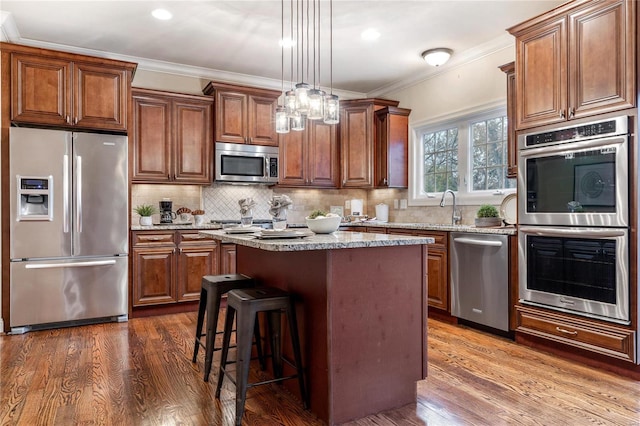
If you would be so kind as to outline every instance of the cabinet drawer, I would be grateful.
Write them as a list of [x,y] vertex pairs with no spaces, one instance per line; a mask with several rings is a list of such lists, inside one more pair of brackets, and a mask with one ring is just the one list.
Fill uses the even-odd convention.
[[431,246],[438,245],[446,248],[448,245],[448,232],[430,231],[414,230],[404,229],[400,229],[388,228],[387,231],[388,234],[406,235],[421,236],[431,237],[435,239],[435,243],[428,245]]
[[137,246],[143,245],[144,246],[153,245],[170,244],[174,244],[175,240],[175,232],[171,231],[164,232],[134,232],[132,239],[132,245]]
[[586,319],[579,319],[560,314],[523,306],[517,306],[517,332],[523,333],[565,344],[578,348],[598,353],[606,356],[613,357],[627,361],[635,362],[635,331],[604,324]]
[[180,231],[179,234],[179,243],[183,244],[186,243],[192,243],[212,245],[216,245],[216,241],[212,237],[205,235],[201,234],[197,231]]

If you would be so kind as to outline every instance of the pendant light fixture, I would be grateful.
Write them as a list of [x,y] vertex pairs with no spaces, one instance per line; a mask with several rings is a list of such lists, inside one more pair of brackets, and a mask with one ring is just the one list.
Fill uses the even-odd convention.
[[[287,114],[286,108],[279,104],[276,109],[276,115],[275,120],[277,133],[288,133],[290,128],[290,120]],[[281,43],[281,90],[284,91],[284,43]],[[281,18],[282,22],[281,29],[281,39],[284,39],[284,0],[281,0]]]
[[[282,53],[282,85],[284,106],[278,106],[276,113],[276,125],[278,133],[286,133],[284,121],[285,115],[289,120],[289,129],[294,130],[304,130],[306,120],[322,120],[328,124],[337,124],[339,120],[339,97],[333,94],[333,81],[332,77],[333,60],[332,56],[333,36],[333,11],[332,4],[333,0],[329,0],[329,41],[330,95],[321,89],[321,49],[322,45],[321,32],[321,0],[290,0],[290,38],[295,41],[295,50],[291,48],[291,82],[294,78],[293,72],[295,58],[296,74],[295,78],[298,82],[290,89],[284,92],[284,49]],[[284,40],[284,0],[282,0],[282,37]],[[308,82],[311,72],[313,80],[313,86],[305,81],[305,77]],[[296,2],[294,15],[294,1]]]

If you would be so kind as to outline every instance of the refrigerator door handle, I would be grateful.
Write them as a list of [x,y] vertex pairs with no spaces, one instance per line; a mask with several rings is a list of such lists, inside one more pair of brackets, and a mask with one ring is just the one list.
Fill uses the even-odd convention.
[[69,204],[69,191],[70,187],[69,176],[69,156],[65,153],[63,161],[63,233],[69,233],[70,229]]
[[76,160],[76,216],[76,229],[78,233],[82,233],[82,157],[77,155]]
[[104,260],[102,261],[73,262],[63,263],[45,263],[29,264],[25,265],[25,269],[48,269],[57,268],[80,267],[102,266],[113,265],[117,262],[114,260]]

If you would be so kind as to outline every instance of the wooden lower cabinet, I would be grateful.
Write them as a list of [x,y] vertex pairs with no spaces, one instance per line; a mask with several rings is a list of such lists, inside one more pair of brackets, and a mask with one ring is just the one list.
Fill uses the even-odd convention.
[[132,306],[137,307],[158,305],[175,304],[199,300],[202,275],[219,274],[219,251],[217,242],[201,235],[196,231],[134,231],[132,237]]
[[572,315],[550,311],[545,309],[526,306],[516,306],[517,318],[517,332],[541,338],[580,349],[631,362],[635,362],[636,358],[635,343],[635,332],[621,326],[611,325],[586,318],[578,318]]

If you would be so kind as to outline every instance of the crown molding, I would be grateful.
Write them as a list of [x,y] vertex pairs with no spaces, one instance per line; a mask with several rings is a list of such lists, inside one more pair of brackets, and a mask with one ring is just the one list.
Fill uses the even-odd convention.
[[8,12],[0,11],[0,41],[5,42],[12,42],[16,39],[20,39],[20,35],[16,24],[12,14]]
[[465,51],[458,53],[454,52],[451,58],[445,65],[438,67],[427,66],[423,72],[415,74],[406,78],[381,87],[371,92],[367,93],[367,97],[379,97],[392,92],[398,91],[436,77],[441,74],[449,72],[456,68],[478,60],[502,50],[513,47],[515,42],[514,37],[506,32],[500,36]]

